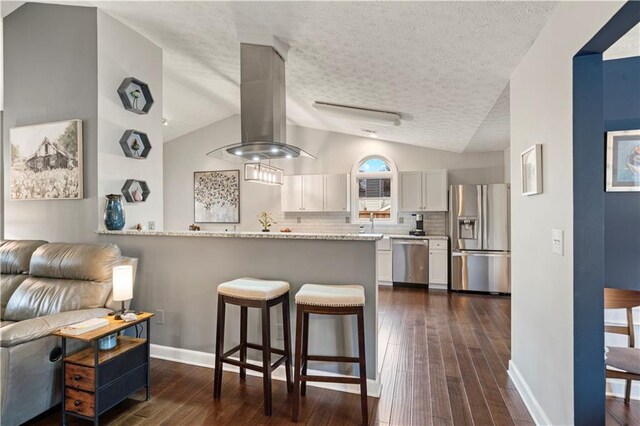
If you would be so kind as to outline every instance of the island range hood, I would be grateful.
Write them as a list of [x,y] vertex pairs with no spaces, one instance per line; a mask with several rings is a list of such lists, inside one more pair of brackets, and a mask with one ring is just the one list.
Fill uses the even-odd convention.
[[237,162],[256,162],[266,160],[305,157],[312,158],[316,157],[295,146],[286,143],[286,102],[285,79],[285,62],[276,49],[271,46],[245,43],[241,43],[241,142],[224,146],[208,153],[209,156]]

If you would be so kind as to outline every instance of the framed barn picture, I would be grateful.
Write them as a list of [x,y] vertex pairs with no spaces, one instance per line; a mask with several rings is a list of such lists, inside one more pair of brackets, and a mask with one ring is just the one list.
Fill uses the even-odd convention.
[[15,200],[83,199],[83,166],[82,162],[83,154],[82,121],[75,119],[66,121],[11,128],[9,132],[10,142],[10,199]]
[[194,172],[194,221],[197,223],[240,223],[240,170],[222,170],[220,171],[206,171]]

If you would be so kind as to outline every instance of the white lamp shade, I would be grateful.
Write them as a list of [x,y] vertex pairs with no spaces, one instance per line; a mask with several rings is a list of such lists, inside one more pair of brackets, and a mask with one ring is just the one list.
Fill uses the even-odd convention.
[[125,301],[133,299],[133,269],[131,265],[121,265],[113,268],[113,277],[112,281],[113,287],[113,301]]

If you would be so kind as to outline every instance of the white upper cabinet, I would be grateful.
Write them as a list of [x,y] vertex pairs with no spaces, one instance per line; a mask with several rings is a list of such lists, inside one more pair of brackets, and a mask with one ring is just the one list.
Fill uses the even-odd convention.
[[350,211],[350,174],[329,174],[324,176],[324,211],[329,212],[346,212]]
[[447,170],[434,170],[423,172],[423,206],[425,211],[448,211],[448,187]]
[[401,194],[400,207],[400,211],[412,212],[419,211],[448,211],[448,182],[446,170],[432,170],[423,172],[404,172],[400,173]]
[[292,176],[284,176],[284,183],[281,189],[281,205],[282,211],[286,211],[290,212],[295,211],[303,211],[303,191],[302,176],[298,175],[294,175]]
[[303,175],[302,180],[303,192],[302,190],[303,200],[303,211],[308,212],[322,212],[324,209],[324,175]]
[[299,175],[285,176],[283,185],[281,189],[281,207],[283,212],[320,212],[327,211],[336,212],[349,211],[349,175],[342,174],[338,175],[319,175]]
[[400,211],[418,211],[422,210],[422,172],[402,172],[400,176],[401,198],[400,203]]

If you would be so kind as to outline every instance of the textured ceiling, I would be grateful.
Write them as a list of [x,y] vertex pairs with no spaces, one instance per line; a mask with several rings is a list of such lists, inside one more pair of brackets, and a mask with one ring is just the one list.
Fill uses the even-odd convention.
[[[374,129],[382,139],[454,151],[502,149],[508,145],[509,136],[508,93],[505,89],[512,71],[527,51],[546,22],[555,2],[146,2],[93,1],[95,5],[138,30],[163,48],[164,62],[164,114],[170,123],[165,129],[165,141],[239,112],[239,32],[275,34],[291,45],[286,70],[288,120],[293,124],[363,136],[362,128]],[[315,100],[400,112],[405,119],[400,127],[384,127],[344,121],[323,116],[310,107]]]
[[605,60],[617,59],[629,57],[640,56],[640,23],[634,27],[608,49],[604,52],[603,56]]

